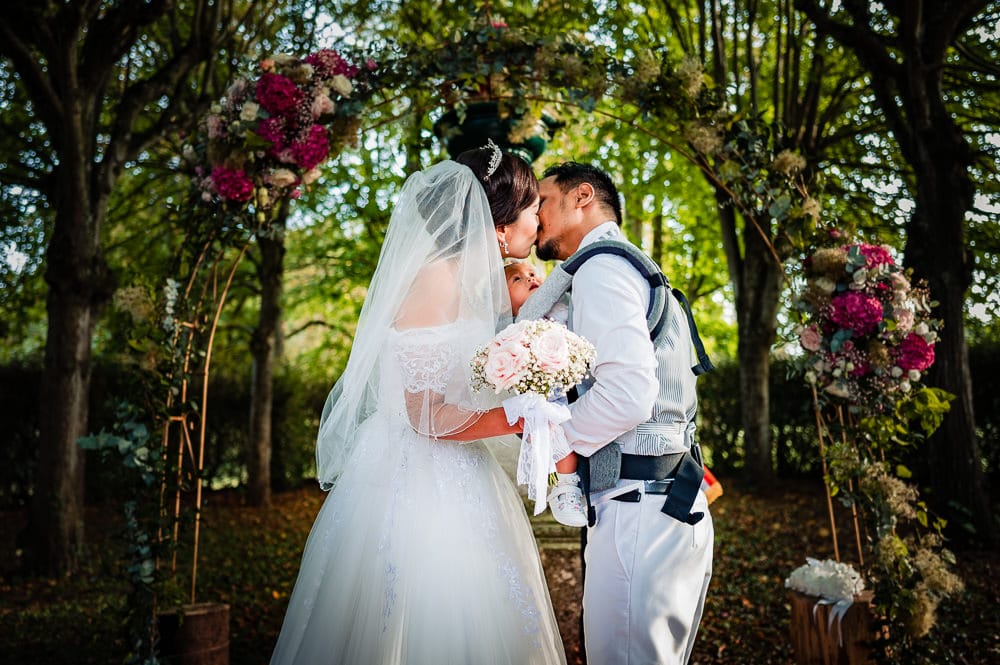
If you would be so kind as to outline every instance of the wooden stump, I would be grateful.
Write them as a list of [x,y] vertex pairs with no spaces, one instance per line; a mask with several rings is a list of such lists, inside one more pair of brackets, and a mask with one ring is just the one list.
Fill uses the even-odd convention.
[[173,665],[229,665],[229,605],[218,603],[198,603],[185,605],[165,611],[159,615],[159,625],[160,639],[158,650],[164,661]]
[[875,619],[872,607],[872,592],[865,591],[855,597],[854,602],[840,620],[835,619],[831,626],[829,622],[832,605],[816,605],[820,598],[789,590],[791,609],[791,637],[797,665],[865,665],[872,662],[872,646],[875,635]]

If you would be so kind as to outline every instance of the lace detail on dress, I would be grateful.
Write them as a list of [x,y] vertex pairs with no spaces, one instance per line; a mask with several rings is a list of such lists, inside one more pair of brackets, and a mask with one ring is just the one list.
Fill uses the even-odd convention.
[[394,355],[401,369],[403,385],[407,392],[416,393],[427,391],[442,393],[446,390],[449,378],[458,360],[447,338],[434,329],[414,329],[401,331],[394,346]]

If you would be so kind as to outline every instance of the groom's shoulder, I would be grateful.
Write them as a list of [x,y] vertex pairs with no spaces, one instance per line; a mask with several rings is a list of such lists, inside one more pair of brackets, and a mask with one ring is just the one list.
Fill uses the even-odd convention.
[[644,292],[646,288],[642,274],[624,252],[601,251],[592,253],[577,267],[573,280],[574,284],[574,292],[581,290],[610,290],[616,292],[620,292],[627,289],[639,292]]
[[580,249],[567,263],[573,264],[573,270],[577,275],[611,271],[624,271],[641,275],[644,269],[649,270],[656,268],[655,263],[639,248],[624,238],[611,238],[598,241]]

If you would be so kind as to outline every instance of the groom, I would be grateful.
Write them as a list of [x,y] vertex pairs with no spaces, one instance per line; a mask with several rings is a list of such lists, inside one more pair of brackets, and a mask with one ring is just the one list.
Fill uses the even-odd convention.
[[[589,497],[597,518],[587,532],[583,619],[588,665],[651,663],[684,665],[690,656],[711,574],[714,530],[704,493],[694,490],[694,505],[665,515],[666,501],[682,461],[691,465],[691,451],[701,458],[693,439],[693,421],[697,403],[692,362],[692,338],[677,300],[668,296],[667,328],[654,347],[647,324],[651,287],[629,260],[614,254],[599,254],[585,261],[572,278],[570,328],[596,345],[597,355],[590,382],[580,388],[581,396],[570,406],[572,418],[562,426],[572,448],[596,467],[599,460],[613,459],[614,474],[603,489],[592,484]],[[594,166],[569,162],[547,169],[541,181],[537,255],[544,260],[563,260],[598,240],[626,240],[620,229],[621,209],[618,191],[608,175]]]

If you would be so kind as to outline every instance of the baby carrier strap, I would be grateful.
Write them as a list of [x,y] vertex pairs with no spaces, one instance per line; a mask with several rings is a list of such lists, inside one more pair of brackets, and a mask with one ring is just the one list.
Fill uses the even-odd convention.
[[665,332],[669,314],[667,303],[667,293],[672,294],[684,310],[691,336],[699,362],[691,369],[697,376],[714,369],[698,333],[689,302],[680,290],[671,287],[668,280],[658,265],[648,256],[630,243],[617,240],[601,240],[585,246],[560,265],[560,269],[572,277],[586,261],[596,255],[609,254],[624,258],[635,268],[649,285],[651,292],[647,314],[647,326],[654,345],[659,345]]

